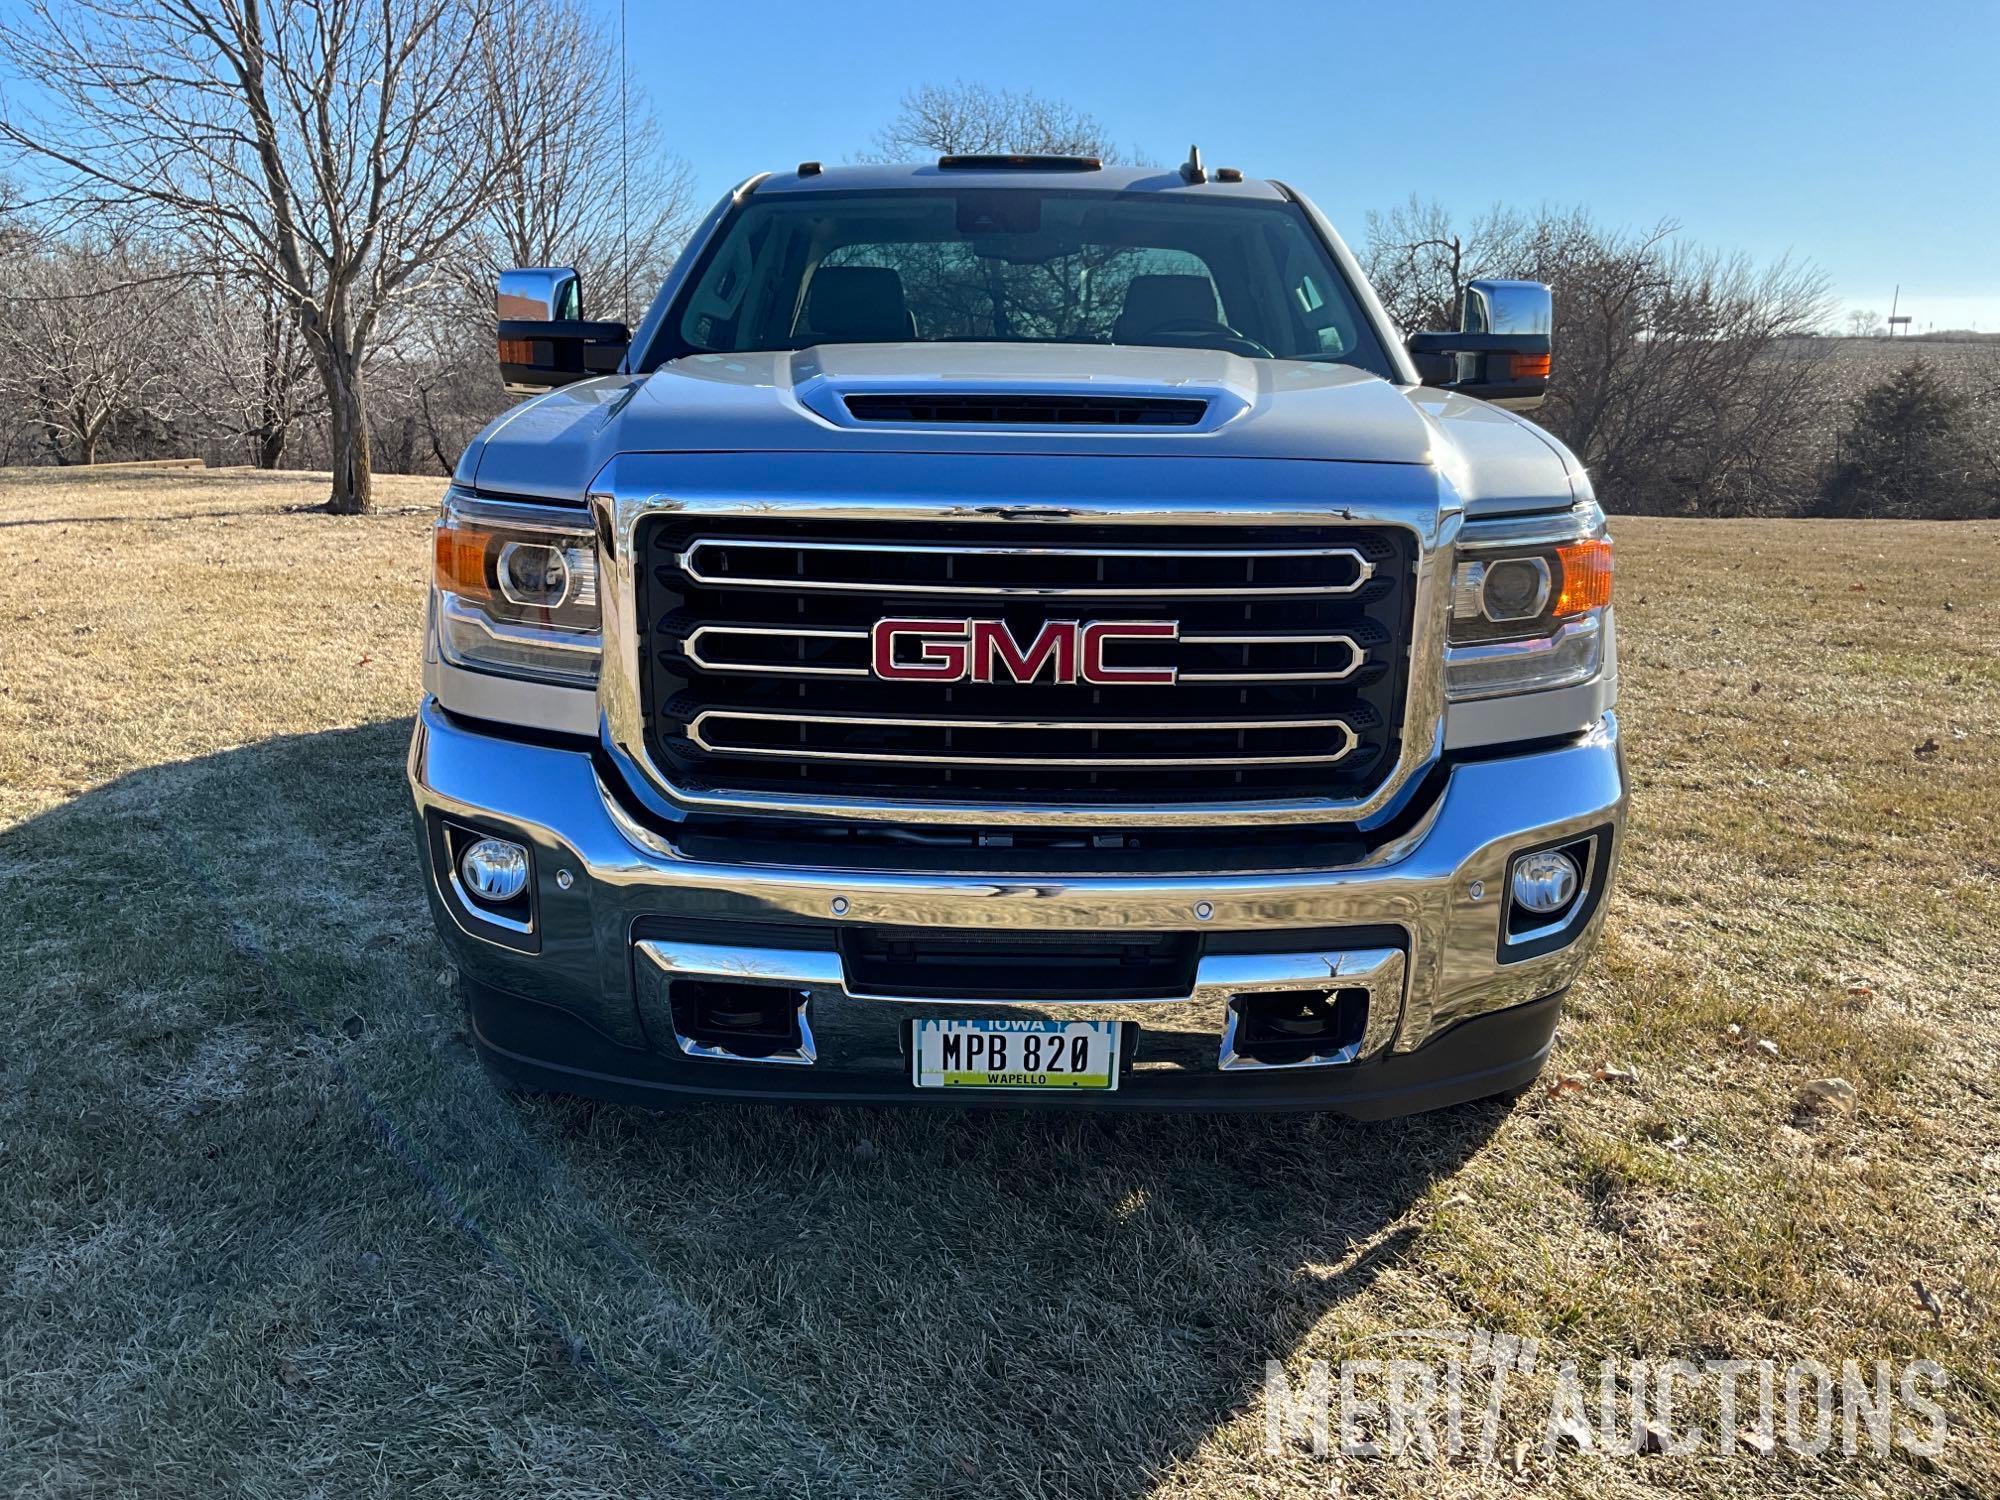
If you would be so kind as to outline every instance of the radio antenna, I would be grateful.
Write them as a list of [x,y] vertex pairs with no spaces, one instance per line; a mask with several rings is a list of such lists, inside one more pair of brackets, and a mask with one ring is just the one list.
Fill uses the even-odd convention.
[[631,318],[630,284],[629,229],[628,97],[629,71],[627,59],[627,0],[620,0],[619,10],[620,32],[620,206],[621,228],[621,283],[620,318],[629,325]]

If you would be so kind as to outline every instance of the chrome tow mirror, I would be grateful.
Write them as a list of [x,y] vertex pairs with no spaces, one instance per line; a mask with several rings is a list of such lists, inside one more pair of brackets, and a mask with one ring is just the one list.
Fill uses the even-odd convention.
[[1413,334],[1406,343],[1418,366],[1423,383],[1476,396],[1511,409],[1530,410],[1543,404],[1551,368],[1553,305],[1550,287],[1532,280],[1484,279],[1467,282],[1461,297],[1459,330]]
[[581,280],[578,271],[570,267],[510,268],[499,275],[495,299],[496,314],[503,320],[553,321],[581,321],[583,316]]
[[497,352],[505,387],[512,393],[532,393],[619,370],[629,349],[630,335],[625,323],[585,321],[581,281],[577,270],[567,267],[511,269],[500,274],[496,291]]

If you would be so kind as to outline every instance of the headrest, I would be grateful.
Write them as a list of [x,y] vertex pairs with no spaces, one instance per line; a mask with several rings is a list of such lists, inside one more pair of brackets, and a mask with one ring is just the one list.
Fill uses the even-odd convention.
[[1145,335],[1157,328],[1191,319],[1212,322],[1218,318],[1219,309],[1212,281],[1204,274],[1152,274],[1135,276],[1126,290],[1121,313],[1112,331],[1115,342],[1142,342]]
[[887,267],[821,267],[814,272],[807,294],[801,330],[828,341],[904,340],[914,337],[915,329],[898,271]]

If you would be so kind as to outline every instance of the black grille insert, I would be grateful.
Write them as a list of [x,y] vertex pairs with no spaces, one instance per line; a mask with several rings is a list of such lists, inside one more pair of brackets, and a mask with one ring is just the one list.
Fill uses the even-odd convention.
[[838,942],[849,989],[894,998],[1069,1001],[1186,997],[1192,990],[1200,941],[1194,934],[1152,933],[1124,936],[993,930],[965,931],[867,927],[842,929]]
[[[646,520],[636,540],[642,700],[649,755],[675,783],[697,793],[881,798],[907,801],[1133,805],[1366,795],[1386,777],[1399,755],[1416,540],[1403,528],[1350,526],[1167,526],[1038,521],[828,521],[668,515]],[[876,675],[874,626],[886,619],[973,623],[989,637],[989,680],[888,680]],[[1019,670],[1045,635],[1094,623],[1171,625],[1173,630],[1115,640],[1116,665],[1172,680],[1094,684],[1050,651],[1034,671]],[[920,636],[895,642],[893,661],[930,648]]]
[[1004,394],[887,393],[848,396],[847,409],[856,420],[912,424],[1090,426],[1194,426],[1202,420],[1208,405],[1206,399],[1049,394]]

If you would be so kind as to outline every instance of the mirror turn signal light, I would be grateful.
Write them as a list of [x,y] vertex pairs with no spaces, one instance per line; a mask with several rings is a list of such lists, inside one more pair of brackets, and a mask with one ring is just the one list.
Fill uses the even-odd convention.
[[1551,373],[1551,354],[1545,352],[1537,354],[1525,353],[1515,353],[1508,356],[1511,362],[1511,379],[1516,381],[1547,380]]
[[1613,586],[1613,547],[1608,536],[1560,545],[1556,550],[1561,566],[1561,587],[1551,613],[1559,618],[1583,614],[1610,605]]

